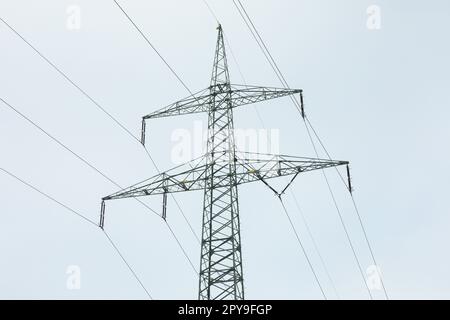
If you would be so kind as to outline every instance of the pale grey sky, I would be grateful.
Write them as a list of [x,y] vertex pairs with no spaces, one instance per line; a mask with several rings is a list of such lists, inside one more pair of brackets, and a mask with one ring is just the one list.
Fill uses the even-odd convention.
[[[291,87],[304,89],[307,113],[334,158],[351,161],[355,196],[391,299],[450,298],[450,260],[446,254],[450,242],[448,193],[450,181],[448,142],[449,134],[450,5],[446,0],[419,1],[313,0],[244,0],[245,5]],[[181,85],[130,24],[112,1],[0,0],[0,15],[136,135],[140,134],[140,117],[188,95]],[[144,292],[100,231],[4,174],[0,172],[0,298],[147,298]],[[6,100],[118,182],[126,187],[157,173],[143,149],[0,22],[0,97]],[[305,299],[322,298],[277,199],[262,183],[239,188],[246,298]],[[115,187],[0,103],[0,168],[7,169],[97,222],[101,197],[116,191]],[[197,298],[198,280],[163,222],[131,199],[107,203],[106,229],[155,299]],[[194,92],[209,85],[216,35],[216,23],[201,0],[121,0],[122,5]],[[341,298],[367,299],[367,295],[320,171],[301,176],[292,186]],[[247,84],[281,86],[234,7],[232,1],[208,0],[221,22]],[[288,98],[256,105],[267,128],[280,129],[280,153],[314,157],[303,123]],[[171,168],[172,132],[178,128],[193,130],[195,121],[206,121],[206,114],[151,121],[147,138],[149,151],[162,171]],[[372,263],[349,196],[334,171],[327,172],[364,269]],[[199,247],[173,201],[169,199],[168,220],[197,268],[199,260]],[[288,193],[285,201],[328,296],[336,298],[291,197]],[[195,231],[200,235],[202,192],[176,195]],[[239,128],[262,128],[253,106],[235,111],[235,125]],[[67,290],[67,269],[71,264],[81,267],[81,289]],[[381,30],[368,30],[366,9],[373,4],[381,9]],[[76,4],[81,10],[81,30],[67,29],[68,7]],[[244,83],[228,49],[232,82]],[[154,210],[161,211],[161,197],[146,199]],[[373,291],[374,298],[383,298],[382,291]]]

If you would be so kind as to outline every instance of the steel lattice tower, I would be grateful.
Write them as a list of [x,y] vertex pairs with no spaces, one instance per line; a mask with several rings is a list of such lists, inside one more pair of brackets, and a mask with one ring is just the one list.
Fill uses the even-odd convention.
[[[211,106],[208,112],[208,133],[206,162],[208,166],[207,173],[208,178],[205,184],[204,196],[202,236],[200,271],[199,295],[200,299],[220,298],[230,295],[235,299],[244,299],[244,293],[242,271],[238,194],[236,176],[235,149],[233,129],[233,117],[231,87],[229,79],[228,67],[223,38],[222,29],[219,25],[219,33],[216,48],[210,90],[211,100]],[[224,175],[228,181],[226,186],[221,186],[221,179]]]
[[207,150],[205,155],[173,169],[159,174],[145,181],[117,192],[102,199],[100,227],[104,228],[105,200],[132,198],[161,194],[163,198],[162,218],[166,220],[167,193],[173,193],[200,190],[204,192],[199,282],[199,299],[244,299],[243,271],[239,215],[238,185],[256,181],[261,181],[266,184],[268,179],[285,176],[293,176],[291,181],[279,195],[281,195],[299,173],[343,165],[348,165],[348,161],[340,161],[266,154],[259,154],[237,151],[234,143],[233,109],[240,106],[296,94],[300,94],[303,102],[302,90],[252,86],[232,85],[230,81],[222,28],[219,24],[211,83],[208,88],[143,117],[142,124],[142,143],[145,144],[146,121],[150,119],[204,112],[208,114],[208,127]]

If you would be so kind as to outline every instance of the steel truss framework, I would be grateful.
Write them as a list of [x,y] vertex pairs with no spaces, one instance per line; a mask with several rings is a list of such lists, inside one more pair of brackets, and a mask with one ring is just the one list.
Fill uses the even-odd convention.
[[[296,94],[302,95],[302,90],[253,86],[232,85],[230,82],[222,28],[219,24],[211,82],[208,88],[143,117],[142,126],[142,143],[145,143],[146,120],[202,112],[208,113],[208,128],[207,151],[204,156],[177,167],[103,198],[101,210],[100,227],[104,228],[105,200],[131,198],[154,195],[163,195],[163,208],[162,217],[166,219],[167,193],[173,193],[200,190],[204,191],[202,232],[198,299],[244,299],[243,273],[238,200],[238,185],[258,181],[267,184],[266,180],[284,176],[292,176],[291,183],[300,173],[337,166],[348,165],[348,161],[339,161],[278,155],[237,152],[234,141],[233,122],[233,108],[240,106]],[[291,184],[289,183],[280,194]]]

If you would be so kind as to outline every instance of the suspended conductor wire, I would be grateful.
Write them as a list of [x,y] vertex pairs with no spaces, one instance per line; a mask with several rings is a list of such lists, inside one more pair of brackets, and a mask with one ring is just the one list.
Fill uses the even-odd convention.
[[[46,131],[40,126],[28,117],[22,113],[16,108],[0,97],[1,101],[12,110],[26,120],[43,133],[49,138],[55,142],[64,149],[68,151],[78,159],[91,168],[104,177],[109,181],[121,189],[122,187],[109,177],[98,169],[85,159],[76,153],[59,140],[52,135]],[[152,212],[160,217],[159,213],[154,210],[146,204],[136,197],[132,197],[137,201]],[[187,257],[186,252],[172,230],[171,231],[174,238],[187,258],[188,262],[192,265],[191,260]]]
[[322,294],[325,300],[327,300],[327,298],[321,284],[314,268],[304,247],[295,227],[281,197],[279,197],[280,202],[287,217],[289,221],[291,227],[294,233],[305,258],[306,258],[308,264],[314,276],[316,282],[319,287]]
[[119,3],[115,0],[113,0],[114,2],[117,6],[123,13],[126,17],[149,45],[164,63],[168,68],[171,72],[178,80],[189,93],[193,96],[193,94],[188,87],[174,70],[169,64],[167,61],[150,41],[148,38],[141,30],[131,18]]
[[105,230],[102,230],[109,242],[113,248],[120,257],[135,278],[146,293],[150,300],[153,300],[153,298],[142,282],[139,278],[136,273],[131,266],[127,261],[121,252],[108,234]]
[[197,276],[199,274],[197,270],[189,257],[187,253],[181,244],[181,243],[175,234],[170,225],[166,222],[166,225],[176,241],[178,245],[182,251],[185,257],[188,261],[192,269]]
[[[36,128],[43,133],[50,139],[55,142],[61,147],[70,153],[74,156],[79,160],[99,174],[117,187],[121,189],[122,187],[112,179],[84,158],[75,152],[74,151],[52,135],[31,119],[9,103],[7,101],[0,97],[0,101],[1,101],[8,107],[21,117],[31,124]],[[143,202],[137,198],[133,198],[136,200],[148,209],[154,213],[159,216],[159,213],[158,213]]]
[[[377,267],[378,264],[373,251],[372,246],[369,240],[364,223],[360,214],[359,209],[357,205],[352,192],[350,192],[352,203],[358,218],[359,224],[363,232],[364,237],[370,253],[373,262]],[[311,123],[308,117],[305,117],[306,120],[325,153],[327,157],[331,160],[331,157],[325,146],[323,142],[314,128]],[[386,289],[382,276],[380,274],[380,280],[383,290],[385,296],[387,300],[389,300],[389,296]],[[339,175],[340,179],[346,187],[348,187],[340,171],[335,167],[336,171]],[[311,137],[310,135],[310,139],[312,139]],[[309,135],[309,130],[308,133]]]
[[24,119],[40,131],[49,138],[55,142],[61,147],[70,153],[85,164],[95,171],[110,182],[120,188],[120,187],[117,183],[102,172],[97,168],[64,144],[59,140],[45,130],[35,122],[16,108],[9,103],[7,101],[0,97],[0,100],[8,107],[12,110],[18,115]]
[[[262,38],[256,28],[243,5],[240,0],[237,0],[239,3],[244,13],[249,20],[262,44],[266,50],[267,55],[257,40],[255,35],[250,27],[244,18],[235,1],[233,0],[236,7],[252,33],[255,39],[277,75],[280,81],[289,89],[289,86],[282,73],[271,54]],[[361,216],[358,208],[355,201],[353,194],[351,192],[351,197],[354,208],[358,218],[359,223],[364,235],[365,241],[369,249],[371,257],[375,265],[378,265],[374,254],[372,246],[370,242]],[[320,144],[322,148],[325,152],[327,156],[330,160],[332,159],[324,144],[316,131],[312,125],[308,117],[304,117],[305,121],[305,125],[307,128],[307,122]],[[335,169],[344,185],[347,186],[347,185],[339,170],[335,166],[334,170]],[[384,293],[387,299],[389,299],[386,288],[383,281],[382,277],[380,277]],[[296,106],[298,111],[300,112],[299,108],[299,104],[296,99],[292,98],[292,100]],[[308,134],[314,146],[314,143],[308,129]],[[317,150],[315,155],[318,155]],[[270,56],[268,58],[267,54]],[[326,177],[325,172],[324,175]]]
[[[366,230],[363,223],[359,210],[354,199],[353,194],[351,194],[351,196],[352,202],[358,217],[359,223],[363,231],[365,239],[371,255],[373,261],[376,267],[377,266],[378,268],[377,260],[376,260],[373,252],[372,247],[369,241]],[[386,289],[383,278],[380,273],[379,275],[380,281],[385,295],[387,300],[389,300],[389,296]]]
[[[224,37],[231,54],[232,57],[235,63],[241,78],[242,78],[243,84],[247,86],[247,82],[243,74],[239,64],[233,50],[226,34],[224,32]],[[265,125],[261,115],[257,107],[253,104],[252,105],[252,106],[256,113],[258,118],[261,123],[261,124],[265,129]]]
[[[367,290],[370,299],[374,299],[373,298],[372,294],[368,285],[362,267],[351,239],[345,223],[342,215],[333,192],[327,176],[326,175],[324,170],[322,169],[322,173],[326,182],[326,184],[330,194],[341,224],[352,252],[354,258],[358,268],[360,274]],[[306,127],[313,146],[315,152],[318,158],[318,152],[314,143],[308,127]]]
[[[240,8],[237,4],[235,0],[233,0],[233,4],[234,4],[239,14],[243,20],[266,59],[275,73],[277,77],[281,83],[285,88],[290,89],[285,79],[272,56],[268,50],[263,40],[246,11],[245,8],[239,0]],[[292,102],[294,103],[300,113],[300,106],[297,100],[293,96],[289,96]],[[247,18],[246,20],[245,15]]]
[[58,200],[50,195],[41,190],[9,171],[3,168],[0,168],[1,171],[25,185],[43,196],[64,208],[72,213],[76,215],[85,221],[97,227],[97,223],[86,217],[68,206]]
[[[287,83],[284,77],[269,50],[259,33],[252,20],[249,16],[245,8],[241,2],[242,1],[238,0],[237,1],[242,9],[243,12],[247,18],[250,23],[250,25],[249,26],[241,11],[237,5],[235,0],[233,0],[234,5],[235,5],[244,21],[245,21],[250,31],[251,29],[252,33],[252,34],[255,39],[266,57],[266,58],[272,62],[271,65],[276,69],[275,72],[281,77],[280,81],[286,83]],[[258,38],[261,43],[261,46],[257,39]],[[255,33],[253,33],[254,29]]]
[[[241,1],[237,0],[242,8],[243,14],[234,0],[233,2],[244,21],[258,44],[264,55],[268,61],[278,78],[287,89],[289,86],[283,75],[281,71],[278,67],[274,59],[252,21],[247,12]],[[364,225],[360,216],[360,215],[352,194],[352,202],[354,202],[354,206],[362,229],[373,261],[377,265],[376,261],[374,257],[373,251],[367,236]],[[310,126],[330,160],[331,158],[320,138],[307,117],[304,117],[305,121],[305,126],[307,129],[306,120]],[[298,111],[300,112],[299,108],[299,104],[297,100],[291,97]],[[252,29],[249,24],[244,17],[244,13],[247,18],[253,27],[255,31],[254,33]],[[335,168],[344,184],[346,184],[342,176],[337,168]],[[383,289],[387,299],[388,297],[385,287],[381,279]],[[325,173],[323,172],[324,176],[326,179],[327,185],[329,185],[328,180]],[[262,44],[262,46],[257,39],[258,36]],[[313,140],[311,138],[314,149],[315,149]],[[311,137],[310,132],[307,134]],[[329,188],[331,192],[331,187],[329,187]],[[334,201],[334,195],[332,195]],[[365,284],[366,282],[364,277]],[[265,49],[264,51],[263,46]]]
[[[118,184],[111,179],[98,169],[61,142],[38,125],[29,118],[15,108],[3,99],[1,97],[0,100],[18,114],[25,119],[51,139],[55,142],[80,160],[94,170],[107,179],[112,183],[118,187],[121,188]],[[160,216],[157,212],[148,206],[143,202],[136,198],[135,199],[139,202],[154,213]],[[186,255],[185,249],[184,250],[172,230],[171,232],[182,250],[184,255]],[[96,223],[87,219],[96,226]],[[190,264],[192,264],[189,258],[188,260]],[[69,208],[65,208],[67,209],[73,211]],[[39,191],[35,189],[36,191],[41,192]]]
[[0,16],[0,20],[14,33],[20,38],[46,62],[61,75],[80,92],[94,104],[99,109],[111,119],[129,135],[139,142],[138,138],[110,113],[104,108],[85,91],[77,84],[67,76],[64,72],[45,56],[34,46],[25,38],[20,34],[9,24]]
[[[61,75],[80,92],[87,98],[129,135],[141,145],[139,138],[138,138],[110,113],[95,100],[85,91],[77,84],[72,80],[58,67],[40,51],[34,46],[23,36],[18,32],[0,16],[0,20],[15,34],[22,40],[35,52],[55,70]],[[33,123],[29,118],[25,117],[21,114],[15,110],[16,112],[43,132],[53,140],[59,144],[78,158],[92,168],[111,182],[120,188],[122,188],[112,180],[102,173],[96,168],[90,164],[81,157],[77,155],[72,151],[50,135],[41,128]],[[135,198],[135,199],[151,211],[159,216],[159,214],[139,199]],[[195,233],[192,227],[188,221],[184,213],[182,213],[185,220],[189,225],[189,228],[194,232],[194,236],[198,239],[198,237]],[[151,161],[155,164],[152,158],[147,149],[145,150]],[[2,100],[6,105],[11,106],[2,99]]]
[[316,252],[317,253],[328,279],[330,283],[337,298],[340,299],[340,296],[338,292],[335,284],[327,267],[324,259],[320,251],[317,243],[310,228],[302,209],[301,209],[295,194],[291,188],[290,192],[294,200],[295,205],[299,213],[306,228],[308,234],[311,240]]
[[[268,183],[262,178],[260,178],[260,181],[264,183],[278,198],[281,203],[285,213],[288,218],[291,227],[297,239],[297,241],[307,261],[310,268],[319,287],[326,301],[328,299],[327,298],[323,290],[322,286],[313,266],[305,249],[300,238],[296,229],[289,215],[282,199],[283,192],[287,189],[285,188],[282,193],[280,193],[276,190]],[[326,270],[326,267],[324,263],[323,265]],[[311,238],[312,237],[312,233],[310,233]],[[317,246],[316,249],[317,251]]]
[[203,2],[206,6],[208,10],[214,18],[219,25],[219,20],[217,16],[211,7],[208,3],[207,0],[202,0]]
[[[115,0],[113,0],[114,2],[121,11],[133,26],[143,38],[147,43],[154,51],[167,67],[170,71],[188,92],[191,96],[195,97],[193,93],[181,78],[167,61],[157,49],[151,42],[149,39],[142,31],[119,3]],[[171,198],[173,199],[177,206],[185,221],[188,225],[190,230],[196,239],[200,245],[200,240],[194,229],[189,221],[186,216],[184,212],[173,194],[171,194]],[[154,166],[156,170],[160,173],[160,171],[153,158],[150,154],[147,148],[143,145],[144,148],[147,154]]]
[[[33,190],[67,210],[72,213],[79,217],[84,221],[88,223],[97,227],[97,224],[77,211],[66,205],[52,196],[48,194],[26,181],[9,171],[1,167],[0,170]],[[122,259],[140,285],[144,290],[150,299],[152,299],[152,297],[129,263],[127,261],[118,249],[106,232],[104,231],[105,234],[111,244]]]

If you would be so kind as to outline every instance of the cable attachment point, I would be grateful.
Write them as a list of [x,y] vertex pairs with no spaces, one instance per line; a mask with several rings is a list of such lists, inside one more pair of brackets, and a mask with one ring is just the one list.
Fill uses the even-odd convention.
[[300,96],[301,114],[302,118],[305,119],[306,115],[305,116],[304,105],[303,90],[301,90],[300,92]]
[[145,118],[142,118],[142,122],[141,135],[141,143],[144,147],[145,145],[146,129],[146,122]]
[[276,195],[281,202],[283,202],[282,197],[283,193],[276,193]]
[[101,204],[100,219],[99,226],[103,231],[104,227],[104,223],[105,209],[105,202],[106,201],[102,200]]
[[351,194],[352,194],[354,190],[353,189],[351,181],[351,177],[349,165],[347,163],[346,169],[347,173],[348,185],[348,189],[350,193]]

